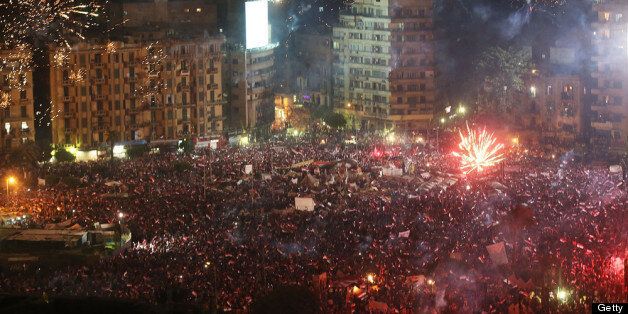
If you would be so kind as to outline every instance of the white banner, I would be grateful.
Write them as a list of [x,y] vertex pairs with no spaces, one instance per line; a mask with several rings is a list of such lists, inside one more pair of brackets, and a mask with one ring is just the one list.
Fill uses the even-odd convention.
[[609,171],[612,173],[621,173],[622,171],[622,166],[620,165],[613,165],[609,166]]
[[295,207],[297,210],[306,211],[313,211],[314,209],[315,203],[313,199],[308,197],[295,197]]
[[253,170],[253,165],[245,165],[245,174],[251,174]]

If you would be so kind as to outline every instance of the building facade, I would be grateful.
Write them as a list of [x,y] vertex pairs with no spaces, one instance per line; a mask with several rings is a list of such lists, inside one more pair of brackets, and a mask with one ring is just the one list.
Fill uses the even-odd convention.
[[435,71],[433,50],[432,17],[432,0],[411,1],[407,0],[360,0],[354,2],[348,11],[340,15],[340,22],[333,30],[334,72],[334,104],[337,110],[344,113],[349,119],[349,127],[367,129],[389,129],[406,130],[427,129],[432,122],[435,97]]
[[275,49],[278,44],[271,44],[266,46],[252,49],[245,49],[239,45],[229,52],[228,69],[229,99],[229,128],[234,131],[241,130],[250,130],[269,131],[274,119],[275,58]]
[[628,144],[628,77],[627,73],[628,65],[628,2],[621,0],[598,0],[592,5],[598,19],[592,24],[593,32],[593,45],[594,51],[592,59],[594,66],[592,73],[594,85],[591,91],[593,95],[591,126],[593,132],[592,137],[592,143],[597,145],[615,150],[624,151]]
[[16,49],[12,50],[4,50],[0,51],[0,106],[2,113],[0,114],[2,127],[0,144],[0,149],[8,149],[16,147],[28,141],[34,141],[35,136],[33,88],[33,82],[31,62],[32,56],[31,51],[24,49]]
[[161,140],[175,140],[184,138],[220,136],[223,128],[222,107],[222,61],[224,36],[198,38],[193,40],[168,39],[152,42],[139,41],[111,42],[102,44],[84,43],[73,46],[70,51],[60,47],[51,53],[52,143],[70,145],[86,149],[112,145],[117,142],[140,140],[154,141]]

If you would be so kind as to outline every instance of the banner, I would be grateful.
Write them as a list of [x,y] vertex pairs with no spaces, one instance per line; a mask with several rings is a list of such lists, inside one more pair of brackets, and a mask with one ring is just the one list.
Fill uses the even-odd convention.
[[251,174],[253,170],[253,165],[248,164],[250,165],[245,165],[245,174]]
[[398,237],[401,238],[408,238],[410,234],[410,230],[406,230],[408,231],[400,232],[399,231]]
[[310,165],[310,164],[314,162],[314,159],[310,159],[302,162],[296,163],[291,165],[291,168],[299,168]]
[[495,265],[501,265],[508,264],[509,262],[506,254],[504,241],[498,243],[486,246],[487,249],[491,258],[491,259]]
[[313,211],[314,209],[315,203],[313,199],[308,197],[295,197],[295,207],[297,210],[306,211]]
[[620,165],[613,165],[609,166],[609,171],[612,173],[621,173],[622,171],[622,166]]

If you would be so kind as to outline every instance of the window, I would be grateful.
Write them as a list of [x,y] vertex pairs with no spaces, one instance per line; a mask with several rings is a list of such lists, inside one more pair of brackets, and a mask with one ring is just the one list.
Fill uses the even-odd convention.
[[27,112],[27,107],[25,106],[21,106],[20,110],[21,112],[21,117],[24,118],[28,117]]
[[86,102],[82,102],[81,105],[81,111],[86,112],[87,110],[87,104]]
[[28,130],[29,128],[27,122],[23,121],[21,123],[21,127],[22,131]]
[[115,110],[120,110],[121,108],[121,102],[118,100],[116,100],[115,103]]
[[81,96],[86,96],[87,94],[87,87],[85,86],[81,86],[80,91],[81,89]]
[[117,79],[120,77],[120,70],[118,69],[114,69],[114,78]]

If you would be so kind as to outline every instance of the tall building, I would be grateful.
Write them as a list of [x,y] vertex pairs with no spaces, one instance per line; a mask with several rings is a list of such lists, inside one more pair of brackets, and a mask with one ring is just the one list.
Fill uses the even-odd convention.
[[227,56],[225,64],[225,76],[226,84],[225,88],[228,99],[228,128],[233,131],[250,130],[259,133],[269,132],[274,119],[275,59],[275,50],[279,44],[271,42],[271,35],[268,17],[268,0],[245,1],[245,20],[246,38],[244,44],[235,39],[228,44]]
[[628,144],[628,77],[627,73],[628,63],[628,3],[624,0],[597,0],[593,6],[597,19],[592,25],[594,31],[593,40],[594,54],[592,58],[594,66],[592,73],[593,80],[597,82],[591,91],[594,96],[594,101],[591,107],[592,115],[591,119],[592,137],[592,143],[625,152],[625,148]]
[[384,129],[411,130],[427,128],[432,121],[435,96],[435,67],[433,51],[432,16],[432,0],[357,0],[351,5],[349,10],[340,15],[340,24],[333,29],[334,71],[334,102],[336,109],[348,115],[350,126],[365,129]]
[[238,50],[231,52],[229,61],[232,74],[231,79],[231,92],[229,100],[231,112],[229,122],[232,129],[237,130],[250,130],[252,129],[265,130],[269,129],[274,120],[274,82],[275,72],[274,55],[276,45],[268,45],[263,47],[248,49],[239,48]]
[[511,129],[519,127],[517,131],[528,141],[533,142],[570,146],[585,138],[587,109],[586,105],[589,95],[586,86],[586,60],[590,55],[580,52],[586,49],[582,45],[586,38],[577,32],[563,34],[562,38],[550,45],[544,45],[532,49],[533,62],[536,67],[526,78],[526,89],[521,102],[514,107],[511,113],[512,121]]
[[84,148],[96,148],[100,146],[109,146],[116,142],[138,140],[175,140],[184,138],[220,136],[223,128],[222,109],[222,52],[224,41],[223,36],[197,38],[193,40],[165,39],[149,43],[142,41],[111,42],[103,44],[83,43],[73,46],[70,51],[60,47],[51,53],[52,142]]
[[2,125],[0,145],[0,149],[6,149],[18,146],[22,143],[29,141],[33,141],[35,136],[33,89],[33,81],[31,63],[32,55],[31,51],[19,48],[12,50],[0,50],[0,107],[2,111],[0,115],[0,124]]

